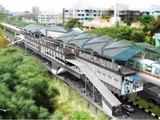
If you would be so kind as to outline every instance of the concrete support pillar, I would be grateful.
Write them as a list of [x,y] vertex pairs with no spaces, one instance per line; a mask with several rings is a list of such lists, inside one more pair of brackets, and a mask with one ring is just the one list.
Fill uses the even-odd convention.
[[95,100],[95,88],[93,84],[92,86],[92,90],[93,94],[92,92],[92,98],[94,102]]
[[111,68],[113,69],[114,58],[113,60],[112,58],[112,63]]
[[85,95],[87,96],[87,78],[85,76],[85,89],[84,87],[85,91]]

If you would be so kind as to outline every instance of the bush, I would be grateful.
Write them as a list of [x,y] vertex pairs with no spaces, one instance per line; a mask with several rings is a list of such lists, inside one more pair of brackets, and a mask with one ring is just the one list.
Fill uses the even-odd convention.
[[88,113],[80,111],[81,112],[74,112],[71,117],[71,120],[93,120],[93,119]]
[[82,24],[76,19],[70,19],[69,21],[65,23],[64,27],[67,29],[71,29],[72,28],[77,27],[81,28],[82,26]]

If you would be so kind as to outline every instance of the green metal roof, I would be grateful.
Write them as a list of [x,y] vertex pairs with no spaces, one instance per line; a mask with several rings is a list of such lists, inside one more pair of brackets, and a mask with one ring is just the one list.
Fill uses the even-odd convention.
[[75,45],[83,49],[90,49],[96,52],[100,55],[104,57],[110,58],[116,60],[123,61],[127,61],[142,51],[144,49],[142,49],[132,42],[125,40],[116,41],[116,40],[106,36],[98,36],[90,34],[86,32],[79,33],[79,34],[72,31],[70,34],[70,32],[65,35],[58,37],[58,39],[64,41],[66,43],[70,43]]
[[157,48],[147,43],[135,43],[138,47],[144,50],[147,50],[160,55],[160,48],[157,47]]
[[139,53],[142,52],[142,49],[139,48],[131,42],[126,40],[120,40],[122,41],[118,41],[114,42],[111,44],[107,46],[103,49],[103,56],[104,56],[114,59],[114,60],[127,61],[132,58]]
[[146,43],[137,43],[125,40],[118,40],[111,38],[107,36],[99,36],[91,34],[86,32],[73,30],[71,31],[66,33],[59,37],[57,37],[58,40],[62,40],[65,43],[69,43],[77,46],[83,49],[85,49],[92,50],[96,52],[101,56],[116,60],[121,61],[127,61],[130,59],[131,59],[138,54],[146,51],[146,49],[152,52],[154,52],[160,55],[160,48],[156,48],[151,45],[150,45]]
[[46,29],[48,31],[60,32],[63,33],[67,33],[68,31],[63,28],[65,27],[61,26],[44,26],[35,24],[31,24],[24,27],[24,29],[28,31],[35,32],[39,31],[40,32],[45,33]]

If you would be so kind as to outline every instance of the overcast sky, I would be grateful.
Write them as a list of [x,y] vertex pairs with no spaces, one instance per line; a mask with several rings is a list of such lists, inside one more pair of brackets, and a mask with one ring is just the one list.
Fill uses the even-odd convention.
[[[42,11],[50,11],[59,12],[63,9],[61,8],[75,8],[82,7],[87,8],[85,7],[96,8],[107,8],[114,4],[116,0],[0,0],[0,5],[2,5],[8,9],[12,11],[20,11],[31,10],[32,6],[39,6]],[[129,6],[130,8],[137,9],[144,9],[148,8],[153,5],[159,6],[160,8],[160,0],[117,0],[119,4],[120,3],[125,4]]]

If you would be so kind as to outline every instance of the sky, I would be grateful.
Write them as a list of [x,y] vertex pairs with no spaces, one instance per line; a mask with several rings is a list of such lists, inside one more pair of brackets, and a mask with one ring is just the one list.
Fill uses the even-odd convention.
[[157,8],[157,6],[160,10],[160,0],[4,0],[0,0],[0,5],[2,5],[7,9],[11,11],[17,12],[18,11],[22,11],[31,10],[32,8],[32,6],[36,6],[40,7],[41,11],[51,11],[57,13],[62,11],[62,8],[97,8],[108,8],[116,2],[114,1],[117,1],[118,4],[124,4],[129,6],[129,8],[134,9],[146,9],[152,6],[153,6]]

